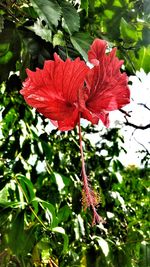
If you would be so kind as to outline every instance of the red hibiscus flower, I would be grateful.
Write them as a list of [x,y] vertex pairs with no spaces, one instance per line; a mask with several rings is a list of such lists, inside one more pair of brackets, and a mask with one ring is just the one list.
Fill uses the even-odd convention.
[[98,39],[96,39],[93,43],[89,52],[88,53],[89,61],[95,66],[91,69],[88,68],[85,63],[78,58],[74,61],[68,59],[64,62],[55,52],[54,57],[54,61],[49,60],[45,62],[43,70],[37,69],[35,73],[27,69],[27,73],[28,77],[23,84],[23,88],[20,92],[24,97],[26,102],[30,105],[35,108],[46,117],[51,119],[54,124],[61,130],[70,130],[74,128],[78,122],[80,113],[81,117],[85,118],[94,124],[98,123],[99,119],[103,122],[105,126],[109,126],[109,120],[108,116],[110,111],[118,109],[129,103],[129,91],[127,83],[128,82],[126,73],[120,73],[120,68],[124,61],[118,59],[115,55],[116,50],[115,48],[107,55],[105,52],[107,46],[105,41]]
[[78,123],[79,127],[79,137],[82,165],[83,189],[83,196],[82,201],[85,207],[91,207],[93,211],[93,225],[97,222],[103,222],[103,220],[98,214],[95,207],[98,203],[97,194],[91,188],[89,184],[85,169],[85,165],[83,153],[80,122],[80,118],[84,118],[88,120],[93,124],[98,124],[100,119],[106,127],[109,125],[109,112],[120,108],[129,103],[130,94],[128,86],[128,81],[126,73],[121,73],[120,68],[124,61],[118,59],[115,55],[116,51],[115,47],[109,54],[106,54],[106,49],[107,45],[105,41],[98,39],[96,39],[93,43],[88,53],[89,61],[93,64],[93,68],[91,70],[83,61],[78,58],[72,62],[69,58],[64,62],[55,52],[54,57],[54,61],[50,60],[46,61],[42,70],[38,69],[34,73],[27,68],[27,78],[23,84],[23,88],[20,92],[24,97],[25,101],[31,106],[35,108],[46,117],[50,119],[60,130],[72,130]]

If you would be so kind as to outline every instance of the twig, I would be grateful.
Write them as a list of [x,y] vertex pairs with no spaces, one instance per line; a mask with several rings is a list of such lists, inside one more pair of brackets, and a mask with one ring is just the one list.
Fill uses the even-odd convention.
[[50,257],[49,261],[50,267],[54,267],[52,266],[57,267],[58,267],[58,266]]
[[15,21],[19,22],[19,19],[17,18],[16,17],[8,8],[5,4],[1,3],[0,2],[0,6],[2,6],[5,10],[6,8],[6,12],[7,11],[9,15],[13,17]]
[[[118,110],[127,116],[130,117],[132,116],[130,115],[129,112],[124,111],[126,110],[120,109]],[[131,111],[130,110],[130,112],[131,112]]]
[[140,105],[144,107],[145,108],[150,111],[150,109],[146,104],[142,103],[138,103],[138,105]]
[[150,153],[146,147],[145,146],[145,145],[140,142],[134,137],[134,140],[145,149],[145,153],[146,151],[149,156],[150,154]]
[[150,128],[150,124],[144,125],[145,126],[141,125],[137,125],[130,122],[126,119],[125,125],[128,126],[130,126],[136,129],[144,130]]

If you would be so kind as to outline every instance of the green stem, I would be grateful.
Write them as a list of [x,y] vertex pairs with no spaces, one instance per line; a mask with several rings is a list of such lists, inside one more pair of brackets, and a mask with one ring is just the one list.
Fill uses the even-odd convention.
[[28,206],[31,211],[34,215],[35,217],[42,226],[46,229],[47,229],[43,222],[41,220],[30,205],[28,200],[28,196],[27,198],[26,194],[23,189],[16,176],[14,176],[14,178],[16,182],[20,188],[25,199],[27,204],[28,204]]

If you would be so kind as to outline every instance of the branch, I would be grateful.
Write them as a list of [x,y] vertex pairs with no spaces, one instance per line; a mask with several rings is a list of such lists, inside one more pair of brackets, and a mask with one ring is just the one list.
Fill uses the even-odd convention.
[[150,155],[150,153],[148,149],[147,149],[145,145],[140,142],[135,138],[134,139],[135,141],[144,148],[146,153],[148,154],[146,155]]
[[144,107],[145,108],[150,111],[150,109],[147,105],[142,103],[138,103],[138,105],[140,105]]
[[119,111],[126,115],[126,116],[131,117],[131,115],[129,114],[131,111],[128,112],[122,109],[119,109]]
[[13,18],[15,22],[19,22],[19,20],[12,12],[10,8],[9,10],[9,7],[3,3],[0,3],[0,6],[3,7],[6,11],[6,13],[7,11],[9,15]]
[[150,124],[144,125],[146,126],[138,125],[134,124],[130,122],[126,119],[125,125],[130,126],[136,129],[144,130],[150,128]]

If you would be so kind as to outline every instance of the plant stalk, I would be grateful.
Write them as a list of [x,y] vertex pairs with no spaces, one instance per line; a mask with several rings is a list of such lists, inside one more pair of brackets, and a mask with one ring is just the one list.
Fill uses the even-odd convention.
[[85,168],[84,153],[83,154],[82,138],[81,129],[80,118],[80,114],[79,117],[79,124],[78,122],[79,130],[79,137],[80,151],[81,155],[82,171],[83,187],[83,191],[85,195],[86,208],[87,207],[91,207],[91,208],[93,212],[93,218],[92,225],[96,224],[97,223],[104,222],[102,218],[97,212],[95,207],[95,203],[97,203],[96,195],[94,191],[92,190],[90,185],[88,181],[88,179]]

